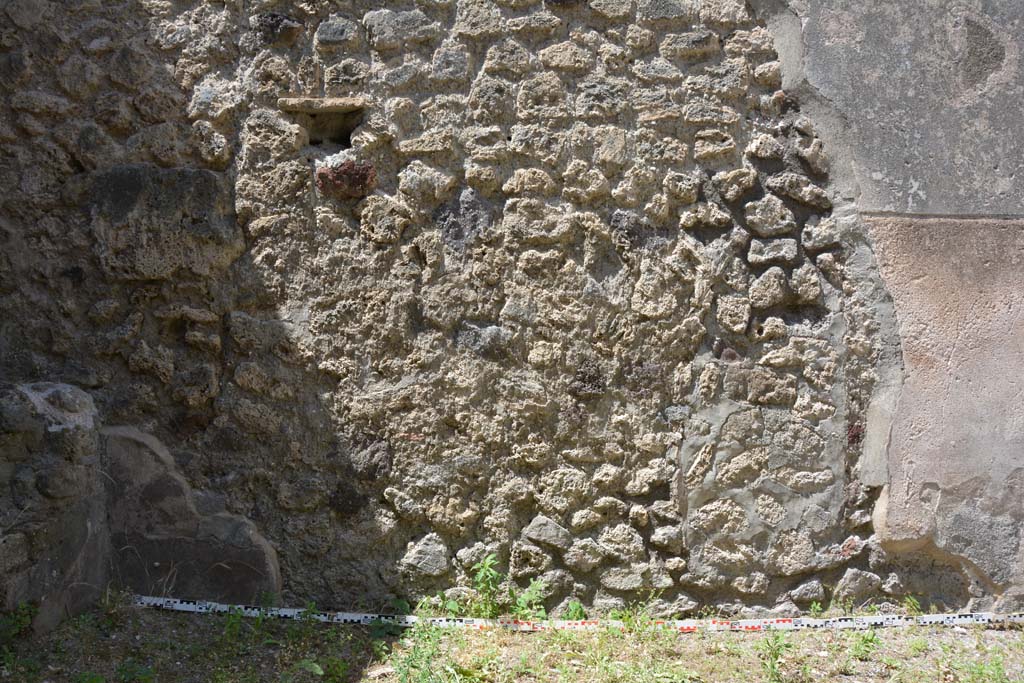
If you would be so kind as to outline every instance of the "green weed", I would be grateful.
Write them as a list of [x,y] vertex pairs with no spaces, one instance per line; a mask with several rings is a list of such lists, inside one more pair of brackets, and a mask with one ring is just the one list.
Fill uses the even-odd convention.
[[380,661],[386,659],[389,654],[390,650],[388,643],[384,640],[379,638],[374,638],[370,643],[373,656],[374,659]]
[[323,660],[322,666],[324,673],[324,679],[325,683],[342,683],[347,680],[350,668],[348,662],[337,657],[328,657]]
[[919,616],[923,614],[922,606],[918,600],[910,595],[908,595],[903,598],[902,605],[908,616]]
[[132,596],[130,592],[108,588],[104,592],[99,604],[100,619],[99,624],[102,629],[110,631],[120,628],[124,625],[132,602]]
[[500,607],[498,602],[499,590],[504,577],[496,568],[497,558],[496,554],[489,554],[471,568],[473,573],[472,580],[476,596],[469,605],[470,616],[481,618],[497,618],[500,614]]
[[292,683],[297,677],[301,677],[305,673],[320,678],[324,677],[324,669],[315,660],[306,658],[299,661],[290,667],[281,677],[282,683]]
[[242,628],[243,613],[241,609],[233,606],[225,615],[222,629],[221,638],[222,643],[227,644],[237,644]]
[[399,636],[404,632],[405,628],[398,624],[388,621],[375,620],[371,622],[369,629],[370,637],[375,641],[382,640],[386,638]]
[[616,609],[611,611],[608,616],[610,620],[621,622],[625,631],[632,633],[645,633],[653,628],[653,620],[648,611],[645,603],[634,603],[623,609]]
[[928,651],[929,647],[927,640],[919,637],[909,641],[908,645],[908,649],[911,655],[918,656]]
[[795,646],[789,641],[785,632],[774,631],[769,633],[756,645],[763,672],[768,683],[783,683],[782,663],[787,652]]
[[106,678],[102,675],[91,672],[82,672],[74,679],[74,683],[106,683]]
[[152,669],[141,664],[132,658],[128,658],[120,664],[116,670],[117,680],[121,683],[154,683],[155,679],[155,674]]
[[512,615],[518,619],[525,620],[537,620],[546,618],[546,613],[543,603],[543,595],[547,588],[545,582],[539,578],[534,578],[523,592],[516,595],[514,590],[510,589],[510,598],[512,598]]
[[721,611],[719,608],[709,605],[702,605],[696,615],[698,619],[703,620],[717,619],[721,616]]
[[850,650],[851,656],[860,661],[868,661],[881,644],[881,641],[876,631],[872,629],[867,631],[853,634]]
[[403,643],[402,651],[391,659],[399,683],[442,683],[445,679],[438,667],[441,660],[441,627],[419,624],[412,628]]
[[954,672],[955,680],[959,683],[1010,683],[1010,679],[1005,669],[1003,661],[999,656],[986,660],[965,662],[954,661],[949,664],[949,668]]
[[845,615],[849,615],[853,613],[854,609],[854,603],[852,598],[838,599],[840,598],[833,598],[829,606],[828,611],[833,612],[840,612]]
[[11,612],[0,614],[0,647],[5,647],[13,643],[13,641],[27,633],[37,612],[34,606],[24,602],[19,604],[17,608]]
[[27,603],[20,603],[16,609],[7,613],[0,614],[0,668],[10,674],[20,675],[29,680],[37,675],[42,667],[40,663],[31,657],[18,656],[14,648],[16,641],[28,634],[37,611],[35,607]]
[[389,602],[390,609],[392,614],[401,615],[408,615],[412,613],[413,609],[412,605],[407,600],[399,598],[394,598]]
[[569,602],[563,615],[563,619],[567,620],[576,621],[583,620],[587,618],[585,609],[582,603],[578,600],[573,600]]

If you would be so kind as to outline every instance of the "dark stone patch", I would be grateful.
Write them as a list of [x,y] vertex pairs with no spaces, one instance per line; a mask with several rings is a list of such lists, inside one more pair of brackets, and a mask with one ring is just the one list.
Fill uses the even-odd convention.
[[202,539],[184,537],[150,538],[134,533],[117,533],[112,538],[112,545],[115,550],[114,573],[120,583],[138,592],[153,595],[161,595],[169,592],[181,599],[208,599],[239,604],[257,604],[263,592],[275,593],[278,584],[273,574],[273,568],[268,567],[266,551],[258,546],[240,547],[221,542],[217,539]]
[[600,396],[606,391],[606,382],[600,367],[596,360],[590,359],[585,359],[579,365],[569,386],[568,391],[572,396],[581,399],[592,399]]
[[635,212],[626,210],[616,210],[611,216],[609,221],[611,229],[619,240],[633,247],[642,246],[645,240],[645,236],[650,226],[647,220]]
[[377,176],[375,168],[370,164],[349,160],[338,166],[324,166],[316,169],[315,176],[316,186],[322,195],[342,200],[357,199],[364,197],[370,193],[376,184]]
[[140,490],[140,499],[149,505],[156,506],[163,501],[170,498],[180,498],[186,495],[183,483],[174,477],[167,475],[153,479]]
[[84,269],[79,266],[74,266],[72,267],[66,268],[60,271],[60,276],[70,280],[75,285],[81,285],[85,279]]
[[663,386],[668,375],[663,364],[649,359],[632,359],[624,364],[622,371],[623,379],[628,389],[637,394],[644,397],[651,397],[657,389]]
[[628,246],[633,249],[654,248],[668,243],[674,230],[667,228],[655,226],[645,217],[633,211],[619,209],[611,215],[609,223],[617,242]]
[[345,517],[353,515],[357,513],[365,507],[368,501],[367,497],[362,493],[352,484],[346,481],[339,481],[334,490],[328,498],[328,506],[336,513],[341,516]]
[[489,230],[494,220],[494,208],[487,203],[471,188],[466,188],[458,196],[435,212],[434,219],[441,230],[445,243],[454,248],[461,251]]
[[357,23],[340,17],[333,17],[321,23],[317,29],[315,36],[317,44],[324,46],[335,47],[350,45],[360,39],[361,29]]
[[1005,48],[996,38],[989,29],[976,22],[966,18],[964,22],[965,42],[965,48],[959,61],[959,65],[965,88],[973,88],[982,83],[1003,64],[1006,54]]
[[193,168],[162,168],[149,164],[126,164],[114,166],[92,174],[89,192],[91,199],[89,206],[98,255],[107,274],[126,279],[155,280],[168,278],[182,267],[202,276],[226,266],[244,250],[244,241],[234,213],[232,192],[224,174]]
[[392,464],[392,455],[388,443],[384,441],[375,441],[362,448],[353,450],[351,457],[351,465],[356,475],[360,478],[367,481],[375,481],[384,479],[390,475]]
[[311,145],[339,145],[343,150],[352,148],[351,138],[354,131],[363,121],[365,112],[361,109],[347,112],[322,112],[309,115],[310,124],[308,130]]
[[103,172],[94,179],[93,188],[93,195],[96,199],[96,206],[97,210],[107,215],[112,222],[124,221],[139,202],[148,176],[148,168],[141,165],[116,166]]
[[30,76],[32,72],[32,62],[28,53],[20,51],[12,51],[14,52],[0,53],[0,84],[9,89],[18,86]]
[[303,30],[303,23],[281,13],[270,12],[256,15],[253,20],[252,25],[253,30],[265,44],[291,45],[296,40]]
[[488,324],[479,325],[474,323],[464,322],[462,328],[456,333],[456,344],[470,349],[482,357],[491,360],[497,360],[507,356],[507,348],[512,337],[511,333],[498,325]]
[[617,83],[612,83],[602,80],[588,80],[578,87],[575,98],[576,114],[580,116],[605,118],[618,116],[628,95],[623,86]]
[[848,446],[857,446],[862,442],[865,432],[865,428],[863,424],[859,423],[851,423],[847,429],[847,438]]

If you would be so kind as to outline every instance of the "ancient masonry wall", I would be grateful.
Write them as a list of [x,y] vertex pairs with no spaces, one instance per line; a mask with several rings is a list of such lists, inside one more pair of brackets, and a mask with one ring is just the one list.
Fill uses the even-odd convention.
[[[861,453],[867,407],[890,335],[877,312],[889,306],[861,222],[829,186],[829,158],[800,102],[780,89],[783,74],[768,29],[742,0],[432,0],[385,3],[354,0],[10,1],[2,21],[0,148],[3,195],[0,207],[0,376],[12,384],[56,380],[87,390],[103,424],[135,426],[162,439],[195,500],[192,513],[244,515],[277,550],[286,601],[355,608],[467,584],[469,567],[492,551],[517,583],[543,577],[551,609],[572,597],[605,608],[657,592],[661,611],[683,613],[707,603],[793,609],[811,601],[915,593],[957,607],[984,590],[935,559],[887,556],[874,538],[870,516],[880,485],[861,483]],[[53,451],[7,448],[0,452],[0,484],[18,481],[17,495],[0,495],[2,542],[24,549],[0,577],[19,577],[48,550],[31,525],[60,493],[32,483]],[[24,443],[10,408],[0,444]],[[5,600],[16,602],[25,584],[9,580]]]

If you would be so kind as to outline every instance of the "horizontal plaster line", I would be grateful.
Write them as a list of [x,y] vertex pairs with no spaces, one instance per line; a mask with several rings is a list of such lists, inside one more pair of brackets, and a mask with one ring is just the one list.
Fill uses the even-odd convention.
[[861,216],[867,218],[903,218],[919,220],[962,220],[1015,221],[1024,221],[1024,214],[972,214],[968,213],[956,214],[930,213],[911,213],[891,211],[858,211]]

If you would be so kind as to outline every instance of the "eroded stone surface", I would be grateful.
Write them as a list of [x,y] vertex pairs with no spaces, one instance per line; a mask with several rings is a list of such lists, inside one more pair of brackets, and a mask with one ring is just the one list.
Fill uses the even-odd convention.
[[870,218],[871,232],[878,249],[880,268],[897,307],[906,375],[894,417],[888,451],[889,485],[876,513],[876,526],[882,541],[896,548],[933,547],[973,566],[980,582],[997,586],[1007,608],[1020,604],[1024,573],[1022,486],[1024,474],[1024,441],[1019,401],[1020,388],[1015,369],[1024,363],[1020,312],[1024,299],[1020,286],[1024,263],[1024,222],[1011,220],[898,218]]
[[215,599],[233,604],[247,604],[278,595],[282,587],[276,553],[249,519],[222,511],[203,514],[197,508],[194,492],[178,471],[172,456],[156,438],[129,427],[108,427],[101,431],[102,462],[105,468],[108,493],[106,506],[112,547],[112,578],[139,593],[150,595],[171,593],[184,599]]
[[77,387],[54,383],[37,383],[0,387],[0,505],[0,597],[5,611],[28,601],[39,607],[34,626],[46,630],[62,619],[81,611],[113,585],[145,594],[173,594],[192,599],[208,599],[218,595],[225,600],[250,604],[255,598],[279,595],[281,584],[275,551],[248,520],[220,509],[199,510],[193,490],[181,476],[171,455],[157,439],[134,428],[101,428],[92,396]]
[[[163,504],[174,553],[251,537],[252,527],[223,513],[244,514],[278,550],[287,600],[341,607],[426,594],[470,581],[471,565],[492,552],[517,582],[544,578],[551,608],[572,597],[610,607],[661,590],[663,610],[691,610],[699,603],[773,605],[815,576],[831,587],[850,569],[912,577],[872,543],[868,514],[878,490],[861,480],[861,427],[880,361],[878,304],[884,297],[860,223],[830,185],[824,145],[787,91],[771,35],[741,1],[665,0],[523,3],[463,0],[384,8],[377,2],[281,4],[270,17],[212,0],[187,4],[75,5],[34,31],[11,31],[4,58],[3,175],[15,192],[0,203],[1,372],[22,381],[57,375],[88,387],[106,424],[133,424],[161,439],[181,476],[138,476]],[[157,449],[121,436],[119,448],[153,458]],[[68,487],[56,477],[46,490],[57,496]],[[944,599],[963,602],[953,579]],[[352,176],[323,170],[351,164]]]

